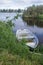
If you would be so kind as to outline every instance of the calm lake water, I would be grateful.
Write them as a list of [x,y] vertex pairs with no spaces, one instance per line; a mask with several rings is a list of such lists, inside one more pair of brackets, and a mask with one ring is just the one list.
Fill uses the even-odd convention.
[[[11,21],[15,24],[15,28],[14,26],[13,31],[16,32],[18,28],[19,29],[24,29],[25,28],[30,30],[38,37],[39,41],[40,45],[41,44],[43,43],[43,27],[40,27],[39,25],[39,27],[35,25],[32,26],[28,25],[27,24],[27,23],[23,21],[21,17],[20,17],[16,20]],[[11,19],[17,14],[15,13],[0,13],[0,20],[1,20],[5,21],[7,16],[8,17],[10,17],[8,19],[10,20]]]

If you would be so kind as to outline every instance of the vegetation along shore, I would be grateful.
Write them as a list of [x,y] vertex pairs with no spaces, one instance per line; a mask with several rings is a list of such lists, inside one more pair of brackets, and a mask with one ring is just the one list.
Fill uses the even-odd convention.
[[[20,42],[17,40],[15,35],[12,30],[12,25],[8,25],[10,24],[6,22],[6,23],[2,21],[0,21],[0,64],[3,65],[43,65],[43,46],[40,47],[39,45],[35,50],[34,48],[33,52],[29,50],[31,49],[25,45],[25,40],[20,41]],[[8,22],[9,22],[9,21],[8,20]]]

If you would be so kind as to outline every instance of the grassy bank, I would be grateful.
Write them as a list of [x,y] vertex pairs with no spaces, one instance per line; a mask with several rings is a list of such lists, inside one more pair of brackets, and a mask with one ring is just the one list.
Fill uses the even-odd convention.
[[[31,53],[29,49],[25,44],[25,41],[23,40],[19,42],[17,40],[15,35],[12,31],[11,26],[7,23],[0,21],[0,64],[3,65],[43,65],[43,54],[39,53],[35,54],[35,51],[34,51]],[[43,53],[43,50],[42,51]]]

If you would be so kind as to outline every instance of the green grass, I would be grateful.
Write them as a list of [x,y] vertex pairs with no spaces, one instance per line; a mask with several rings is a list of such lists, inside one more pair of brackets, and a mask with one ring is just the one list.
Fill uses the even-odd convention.
[[[33,52],[31,53],[29,49],[25,44],[25,40],[23,40],[19,42],[18,41],[16,38],[15,34],[12,32],[11,26],[7,23],[0,21],[0,64],[3,65],[43,65],[43,54],[38,53],[40,54],[35,54],[35,52]],[[42,51],[43,53],[43,50]]]
[[39,18],[43,18],[43,14],[41,14],[40,13]]
[[9,53],[7,52],[9,51],[3,50],[0,54],[0,64],[3,65],[29,65],[29,64],[32,65],[30,63],[32,62],[27,60],[26,61],[23,57],[22,59],[19,55],[13,55]]
[[[10,53],[5,49],[3,50],[1,50],[0,57],[0,64],[3,65],[42,65],[43,63],[41,64],[39,60],[38,61],[38,57],[40,59],[43,60],[42,58],[40,58],[39,57],[39,55],[36,56],[35,54],[32,55],[32,59],[31,60],[25,59],[18,55],[13,54],[15,55],[13,55]],[[37,58],[37,59],[36,60],[36,58]],[[42,62],[42,61],[41,60],[41,62]]]
[[0,65],[43,65],[43,55],[38,55],[33,53],[31,57],[31,60],[29,59],[22,58],[21,56],[14,54],[14,55],[8,52],[9,51],[5,49],[1,49],[0,52],[1,50],[0,57]]
[[41,24],[42,21],[43,23],[43,14],[39,14],[41,15],[37,15],[39,16],[37,17]]

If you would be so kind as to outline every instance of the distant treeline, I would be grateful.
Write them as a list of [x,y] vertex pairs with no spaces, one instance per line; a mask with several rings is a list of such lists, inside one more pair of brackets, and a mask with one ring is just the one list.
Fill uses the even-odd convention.
[[16,10],[12,9],[0,9],[0,12],[16,12],[20,13],[24,10],[18,9],[14,9]]
[[35,5],[31,6],[26,8],[28,9],[24,10],[23,16],[35,17],[43,14],[43,5],[38,5],[36,6]]

